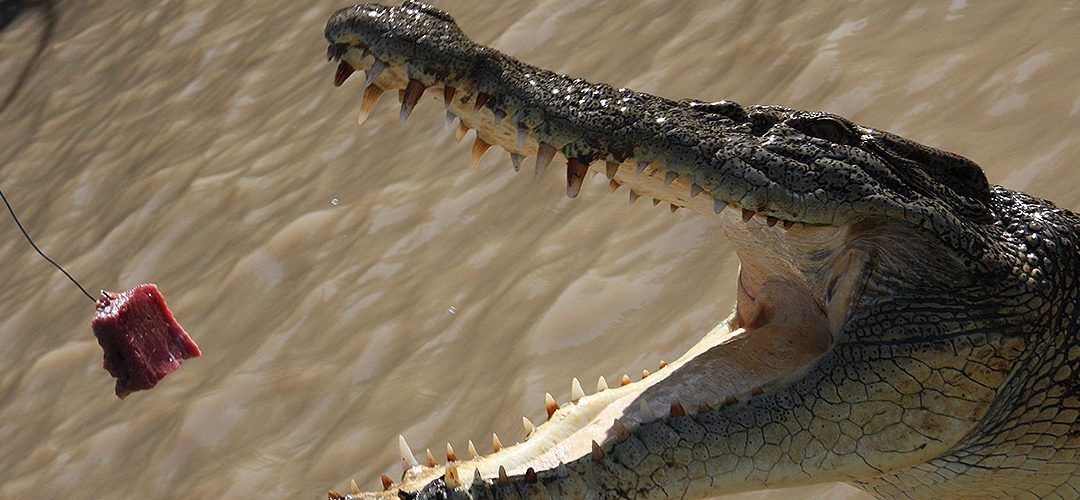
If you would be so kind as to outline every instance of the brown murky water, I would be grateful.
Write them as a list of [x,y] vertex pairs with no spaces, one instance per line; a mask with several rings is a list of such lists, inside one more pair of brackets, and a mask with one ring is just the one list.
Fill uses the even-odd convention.
[[[520,438],[520,415],[541,421],[543,392],[567,399],[571,377],[613,379],[676,357],[731,310],[737,262],[717,228],[705,217],[608,196],[602,177],[587,182],[579,199],[567,200],[558,174],[536,185],[529,175],[514,175],[504,154],[488,154],[478,175],[467,175],[467,149],[442,130],[442,107],[425,101],[406,125],[398,125],[395,99],[384,99],[365,127],[355,126],[360,79],[334,90],[321,31],[328,14],[345,2],[44,1],[0,3],[0,181],[40,244],[92,288],[118,289],[154,280],[205,353],[151,391],[117,401],[89,326],[93,306],[33,253],[7,220],[0,223],[0,498],[243,497],[316,498],[352,479],[375,489],[379,472],[397,473],[395,437],[403,432],[418,449],[488,442],[492,430],[509,442]],[[471,37],[535,64],[587,78],[669,96],[779,104],[830,111],[968,156],[981,164],[992,181],[1080,209],[1080,84],[1080,7],[1076,2],[791,3],[769,2],[442,1]],[[799,490],[796,495],[858,495],[851,487],[827,485]]]

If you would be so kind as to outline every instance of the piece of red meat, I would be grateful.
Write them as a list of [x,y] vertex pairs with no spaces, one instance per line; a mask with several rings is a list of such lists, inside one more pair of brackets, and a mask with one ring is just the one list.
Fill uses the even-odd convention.
[[198,357],[201,353],[197,345],[177,322],[165,302],[163,295],[154,284],[141,284],[125,292],[119,293],[102,291],[97,303],[97,312],[92,323],[93,331],[104,352],[104,367],[116,380],[115,391],[117,396],[122,399],[131,392],[153,388],[166,375],[179,368],[184,359]]

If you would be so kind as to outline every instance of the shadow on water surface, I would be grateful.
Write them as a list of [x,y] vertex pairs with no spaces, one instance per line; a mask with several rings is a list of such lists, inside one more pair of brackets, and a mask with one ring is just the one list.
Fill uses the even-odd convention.
[[4,113],[7,108],[17,97],[32,73],[39,65],[41,57],[53,35],[58,21],[58,14],[55,0],[0,0],[0,35],[23,14],[36,10],[40,10],[44,19],[44,26],[38,39],[36,48],[33,54],[23,67],[16,78],[13,86],[5,93],[0,101],[0,114]]

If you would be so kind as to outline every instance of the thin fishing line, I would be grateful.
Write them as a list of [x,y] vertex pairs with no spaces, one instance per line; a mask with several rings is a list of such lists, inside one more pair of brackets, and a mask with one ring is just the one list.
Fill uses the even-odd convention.
[[25,229],[16,215],[11,205],[0,189],[0,197],[3,201],[12,217],[15,221],[25,238],[39,255],[59,270],[81,290],[83,294],[93,302],[97,301],[79,282],[60,265],[45,254],[34,242]]

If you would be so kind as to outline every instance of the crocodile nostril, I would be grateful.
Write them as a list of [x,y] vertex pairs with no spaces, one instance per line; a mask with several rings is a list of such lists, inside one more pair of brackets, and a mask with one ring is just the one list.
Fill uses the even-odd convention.
[[407,0],[402,4],[401,8],[406,9],[414,9],[444,21],[455,23],[454,19],[448,13],[433,6],[416,0]]
[[349,49],[349,45],[344,43],[330,43],[327,48],[327,61],[336,60],[340,59],[343,54]]

